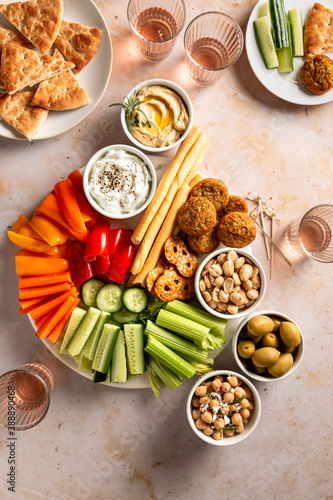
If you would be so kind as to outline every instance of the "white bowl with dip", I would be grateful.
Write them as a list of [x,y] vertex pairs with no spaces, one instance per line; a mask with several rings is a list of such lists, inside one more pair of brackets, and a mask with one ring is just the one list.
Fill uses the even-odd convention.
[[[181,129],[184,125],[184,114],[181,110],[176,121],[171,118],[176,115],[172,112],[168,115],[167,107],[164,107],[164,98],[160,98],[156,95],[152,95],[147,99],[151,101],[155,97],[156,102],[147,108],[149,113],[151,112],[155,115],[156,121],[162,123],[162,131],[170,131],[165,137],[157,138],[157,134],[149,134],[150,127],[142,126],[142,122],[146,123],[144,115],[140,112],[140,123],[138,126],[138,133],[146,143],[139,141],[128,128],[126,121],[126,115],[124,107],[121,110],[120,119],[124,131],[129,140],[137,147],[152,153],[162,152],[179,146],[188,134],[193,124],[193,107],[190,99],[187,93],[178,85],[171,81],[163,79],[152,79],[143,82],[134,87],[125,98],[124,103],[126,103],[128,98],[133,96],[134,92],[138,93],[146,88],[153,87],[159,87],[166,88],[168,93],[171,91],[170,95],[172,108],[173,110],[173,102],[175,107],[177,106],[176,96],[180,97],[180,102],[184,105],[188,115],[186,127],[179,137],[173,142],[169,143],[174,137],[178,135],[177,130]],[[156,140],[167,143],[164,145],[149,145],[150,142]]]
[[135,216],[141,212],[148,206],[154,195],[157,182],[155,169],[150,159],[141,151],[131,146],[118,144],[105,147],[95,153],[88,162],[83,175],[83,185],[85,194],[92,207],[103,216],[115,219],[126,219]]

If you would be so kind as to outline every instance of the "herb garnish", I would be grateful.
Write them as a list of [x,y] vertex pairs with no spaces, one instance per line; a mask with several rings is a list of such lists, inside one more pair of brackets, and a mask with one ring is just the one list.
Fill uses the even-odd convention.
[[210,399],[208,400],[212,400],[212,398],[209,393],[206,393],[206,396]]
[[[142,113],[146,120],[146,122],[141,122],[142,125],[151,128],[152,126],[145,112],[139,107],[145,101],[139,101],[136,90],[133,95],[126,98],[126,103],[114,103],[108,106],[111,107],[116,106],[120,106],[125,109],[125,113],[127,126],[130,132],[132,132],[132,126],[130,122],[130,118],[134,110]],[[134,117],[134,124],[137,128],[139,125],[139,120],[137,114]]]
[[245,397],[244,396],[231,403],[227,403],[227,404],[229,408],[229,415],[231,415],[232,411],[231,413],[231,409],[230,406],[236,404],[240,403]]

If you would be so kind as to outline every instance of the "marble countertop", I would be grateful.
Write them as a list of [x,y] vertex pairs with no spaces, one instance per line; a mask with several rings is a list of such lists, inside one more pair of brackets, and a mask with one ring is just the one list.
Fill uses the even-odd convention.
[[[256,191],[274,207],[284,224],[276,227],[277,240],[282,241],[286,225],[316,204],[332,202],[333,182],[332,103],[307,107],[288,103],[269,93],[256,78],[249,65],[245,50],[237,63],[213,87],[199,88],[194,86],[184,72],[183,32],[168,59],[154,64],[143,62],[138,58],[131,41],[126,15],[126,2],[100,0],[96,3],[106,20],[112,39],[114,60],[110,82],[102,99],[89,116],[72,129],[57,137],[31,143],[0,138],[1,261],[1,328],[0,345],[1,373],[31,361],[40,361],[51,369],[55,382],[50,409],[45,420],[33,429],[17,434],[17,470],[16,499],[83,499],[192,500],[209,496],[228,499],[295,499],[332,498],[331,484],[332,436],[330,415],[332,411],[332,305],[333,266],[307,260],[290,267],[275,253],[273,278],[269,280],[269,266],[261,233],[253,243],[253,251],[267,272],[267,293],[260,308],[281,311],[292,317],[301,327],[305,340],[305,354],[300,368],[286,379],[273,383],[255,383],[262,399],[262,415],[257,431],[236,447],[219,448],[202,443],[192,432],[186,420],[185,401],[193,381],[188,381],[175,391],[163,390],[158,402],[150,390],[123,390],[94,384],[60,363],[35,336],[29,320],[18,313],[18,280],[15,274],[14,258],[17,248],[7,239],[6,231],[22,213],[30,217],[36,207],[59,179],[65,178],[73,169],[81,168],[98,149],[113,143],[129,144],[120,126],[119,109],[107,105],[121,100],[130,89],[142,80],[158,77],[167,78],[183,86],[192,99],[195,112],[195,123],[201,126],[211,145],[200,171],[221,178],[227,185],[231,194],[246,196],[249,191]],[[237,20],[243,31],[256,0],[225,0],[223,10]],[[12,498],[6,483],[8,470],[7,431],[0,427],[0,486],[2,498]],[[221,3],[216,0],[195,0],[187,3],[187,23],[200,12],[221,9]],[[215,368],[236,369],[229,345],[216,360]]]

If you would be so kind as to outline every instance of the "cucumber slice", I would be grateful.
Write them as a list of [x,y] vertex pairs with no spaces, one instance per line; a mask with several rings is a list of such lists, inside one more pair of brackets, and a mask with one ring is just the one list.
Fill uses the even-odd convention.
[[90,360],[93,360],[95,355],[96,350],[103,328],[105,323],[108,322],[111,316],[110,313],[106,312],[102,310],[99,318],[82,352],[83,356],[84,356]]
[[270,69],[278,67],[278,61],[276,52],[270,28],[268,22],[267,15],[254,21],[254,25],[262,55],[267,68]]
[[142,324],[124,324],[124,330],[126,345],[126,351],[128,368],[132,376],[133,375],[143,374],[145,371],[144,348],[143,341],[143,331],[144,329]]
[[118,285],[114,284],[107,284],[102,287],[99,291],[96,298],[96,304],[99,309],[108,312],[112,313],[118,311],[122,308],[122,299],[123,291]]
[[271,21],[269,7],[268,2],[266,2],[266,3],[259,7],[258,14],[258,18],[264,17],[267,16],[267,19],[269,27],[271,28]]
[[290,42],[289,47],[284,48],[276,51],[279,63],[278,70],[279,73],[285,73],[292,72],[294,68],[293,63],[293,53],[291,40],[290,23],[291,22],[287,21],[289,37],[290,37]]
[[291,30],[291,35],[293,50],[293,56],[304,56],[304,38],[303,29],[302,14],[300,8],[295,8],[288,11],[288,17],[290,22]]
[[133,313],[139,313],[143,311],[147,307],[148,303],[148,297],[145,291],[142,288],[134,287],[126,290],[122,297],[122,301],[125,308],[129,311]]
[[80,358],[79,367],[78,365],[79,370],[87,372],[93,372],[92,367],[92,361],[81,354]]
[[82,286],[81,291],[81,297],[84,304],[89,307],[96,307],[96,297],[99,291],[105,284],[105,282],[101,280],[96,278],[92,278],[84,283]]
[[121,330],[119,333],[117,341],[113,352],[111,366],[111,382],[126,382],[127,378],[127,368],[125,346],[125,339],[124,332]]
[[87,312],[83,319],[76,330],[68,346],[67,351],[72,357],[77,356],[81,353],[98,320],[100,315],[101,311],[95,308],[90,307]]
[[120,324],[129,323],[133,321],[137,318],[138,314],[136,313],[129,312],[128,310],[123,307],[121,310],[112,314],[112,319],[118,323]]
[[269,6],[272,28],[272,34],[274,42],[274,45],[276,49],[284,48],[289,46],[288,33],[286,18],[286,12],[284,4],[284,0],[269,0]]
[[71,315],[65,328],[65,332],[59,351],[60,354],[68,354],[67,347],[73,336],[87,312],[83,308],[78,307],[73,310]]
[[120,328],[109,324],[105,324],[102,331],[97,347],[94,359],[92,365],[92,369],[102,373],[106,374],[108,370],[119,332],[120,332]]
[[106,380],[107,374],[96,371],[94,371],[93,378],[94,379],[92,379],[94,383],[104,382]]

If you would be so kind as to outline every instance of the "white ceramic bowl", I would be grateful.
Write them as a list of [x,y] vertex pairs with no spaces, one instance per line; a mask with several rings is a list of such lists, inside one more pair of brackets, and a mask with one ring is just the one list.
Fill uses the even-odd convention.
[[[204,375],[199,379],[197,381],[192,388],[188,396],[186,406],[187,419],[194,433],[202,440],[209,444],[223,447],[237,444],[241,442],[252,434],[259,422],[261,414],[261,404],[259,394],[254,386],[245,376],[235,372],[227,370],[216,370]],[[238,377],[246,385],[250,388],[255,406],[250,415],[248,423],[244,427],[244,431],[240,434],[235,433],[234,436],[224,437],[220,440],[216,440],[210,436],[206,436],[202,431],[197,429],[192,413],[193,408],[192,405],[192,398],[197,387],[205,380],[213,378],[218,375],[232,375]]]
[[170,145],[162,147],[152,147],[146,146],[135,139],[127,127],[126,120],[125,109],[121,109],[120,117],[123,130],[128,138],[135,146],[148,152],[156,154],[179,146],[188,134],[193,124],[193,107],[190,99],[187,93],[177,84],[171,81],[163,79],[152,79],[143,82],[137,85],[129,92],[124,101],[124,103],[126,102],[128,97],[132,96],[135,91],[138,92],[141,88],[155,85],[159,85],[167,87],[171,89],[181,97],[187,109],[189,117],[189,121],[186,129],[179,139],[177,141]]
[[[88,162],[83,175],[83,183],[84,191],[88,201],[95,210],[106,217],[114,219],[127,219],[141,213],[150,203],[154,195],[156,189],[157,181],[155,169],[150,159],[141,151],[131,146],[118,144],[116,145],[111,145],[103,148],[95,153]],[[104,210],[90,194],[89,185],[89,181],[90,173],[96,162],[106,154],[110,149],[119,150],[123,149],[129,152],[129,153],[137,156],[144,161],[148,168],[151,175],[151,186],[150,193],[147,199],[140,207],[133,211],[126,213],[112,213]]]
[[[225,247],[227,248],[221,248],[209,254],[201,263],[196,271],[195,280],[195,289],[197,298],[203,307],[210,313],[218,318],[229,319],[238,319],[248,315],[254,311],[260,304],[264,296],[266,289],[266,277],[263,268],[258,260],[245,250],[241,249]],[[247,258],[259,269],[259,273],[261,284],[259,291],[259,297],[255,300],[253,304],[240,310],[237,314],[232,314],[219,312],[211,308],[203,298],[199,286],[201,274],[205,266],[209,260],[216,257],[222,253],[227,253],[231,250],[235,250],[239,256],[243,256]]]
[[[232,344],[232,351],[236,362],[240,369],[249,377],[261,382],[273,382],[282,380],[292,374],[298,367],[303,357],[304,351],[304,338],[298,325],[291,318],[284,314],[273,310],[265,310],[261,311],[257,311],[244,318],[238,325],[233,337]],[[249,320],[258,315],[272,315],[280,317],[295,324],[301,333],[301,343],[297,347],[293,354],[294,362],[289,371],[280,377],[274,377],[269,375],[260,375],[249,369],[245,359],[244,361],[238,355],[237,347],[238,343],[243,336],[242,330],[246,328],[246,325]],[[246,337],[244,333],[244,340]]]

